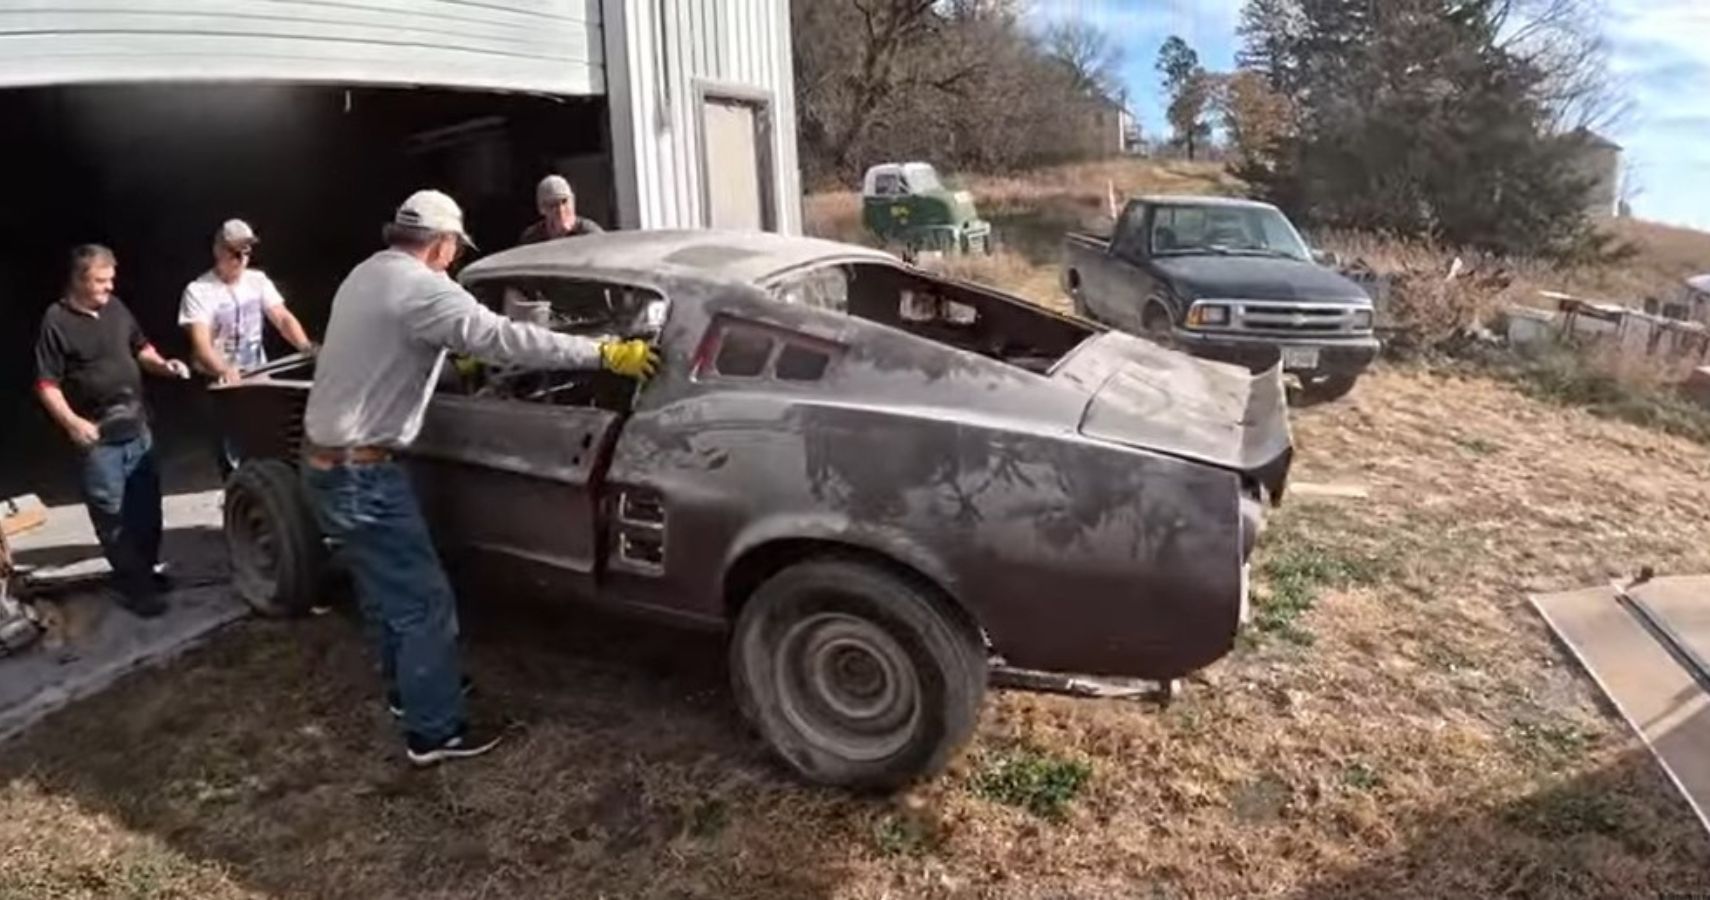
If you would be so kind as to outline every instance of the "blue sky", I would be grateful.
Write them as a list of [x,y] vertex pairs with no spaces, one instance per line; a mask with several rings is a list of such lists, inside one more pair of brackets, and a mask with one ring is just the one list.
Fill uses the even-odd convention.
[[[1608,135],[1624,146],[1635,188],[1634,211],[1640,217],[1710,230],[1710,0],[1607,0],[1606,29],[1614,51],[1613,71],[1634,103],[1630,114]],[[1208,69],[1232,68],[1241,0],[1034,0],[1035,15],[1041,20],[1079,18],[1095,22],[1119,41],[1125,51],[1125,71],[1133,108],[1149,135],[1166,131],[1155,60],[1160,45],[1170,34],[1179,34],[1197,50]]]

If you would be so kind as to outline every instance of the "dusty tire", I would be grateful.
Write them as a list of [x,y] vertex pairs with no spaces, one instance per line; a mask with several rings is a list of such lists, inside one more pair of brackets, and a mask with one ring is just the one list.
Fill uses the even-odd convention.
[[1343,398],[1353,390],[1357,381],[1358,375],[1334,374],[1302,379],[1302,398],[1309,403],[1327,403]]
[[733,683],[744,714],[773,748],[792,767],[808,780],[828,785],[875,790],[893,789],[939,772],[972,734],[987,684],[986,654],[981,640],[932,589],[874,564],[828,557],[792,565],[763,584],[746,603],[737,622],[730,649]]
[[282,461],[265,459],[249,461],[237,469],[225,488],[224,530],[231,562],[233,586],[240,598],[262,615],[273,617],[301,616],[311,608],[324,581],[326,566],[326,553],[319,529],[295,469]]

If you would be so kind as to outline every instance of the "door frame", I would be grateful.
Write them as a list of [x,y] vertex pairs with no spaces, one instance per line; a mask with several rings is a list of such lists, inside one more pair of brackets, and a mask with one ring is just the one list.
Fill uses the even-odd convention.
[[710,101],[720,101],[753,107],[754,112],[756,150],[758,156],[762,229],[768,232],[779,232],[782,218],[777,201],[777,157],[774,138],[775,132],[776,97],[772,91],[752,86],[706,79],[696,79],[693,84],[693,126],[697,151],[695,163],[700,184],[701,222],[703,228],[711,228],[711,186],[705,118],[705,106]]

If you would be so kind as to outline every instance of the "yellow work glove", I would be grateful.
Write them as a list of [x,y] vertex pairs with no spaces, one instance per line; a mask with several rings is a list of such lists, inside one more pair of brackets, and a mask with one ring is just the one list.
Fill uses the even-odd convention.
[[452,360],[454,369],[459,375],[465,378],[470,378],[476,375],[480,370],[482,365],[479,360],[472,357],[459,354],[453,356]]
[[655,373],[660,363],[658,352],[644,340],[635,339],[624,341],[607,341],[600,344],[600,354],[603,366],[607,370],[620,375],[645,380]]

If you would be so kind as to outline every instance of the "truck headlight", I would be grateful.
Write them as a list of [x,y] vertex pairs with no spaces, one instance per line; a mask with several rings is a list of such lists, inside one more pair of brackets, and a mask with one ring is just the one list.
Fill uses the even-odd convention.
[[1228,306],[1219,304],[1197,304],[1190,309],[1186,322],[1191,327],[1228,325],[1230,319],[1230,311]]
[[1372,310],[1359,310],[1354,313],[1351,322],[1351,327],[1357,331],[1364,331],[1372,329],[1374,322],[1374,315]]

